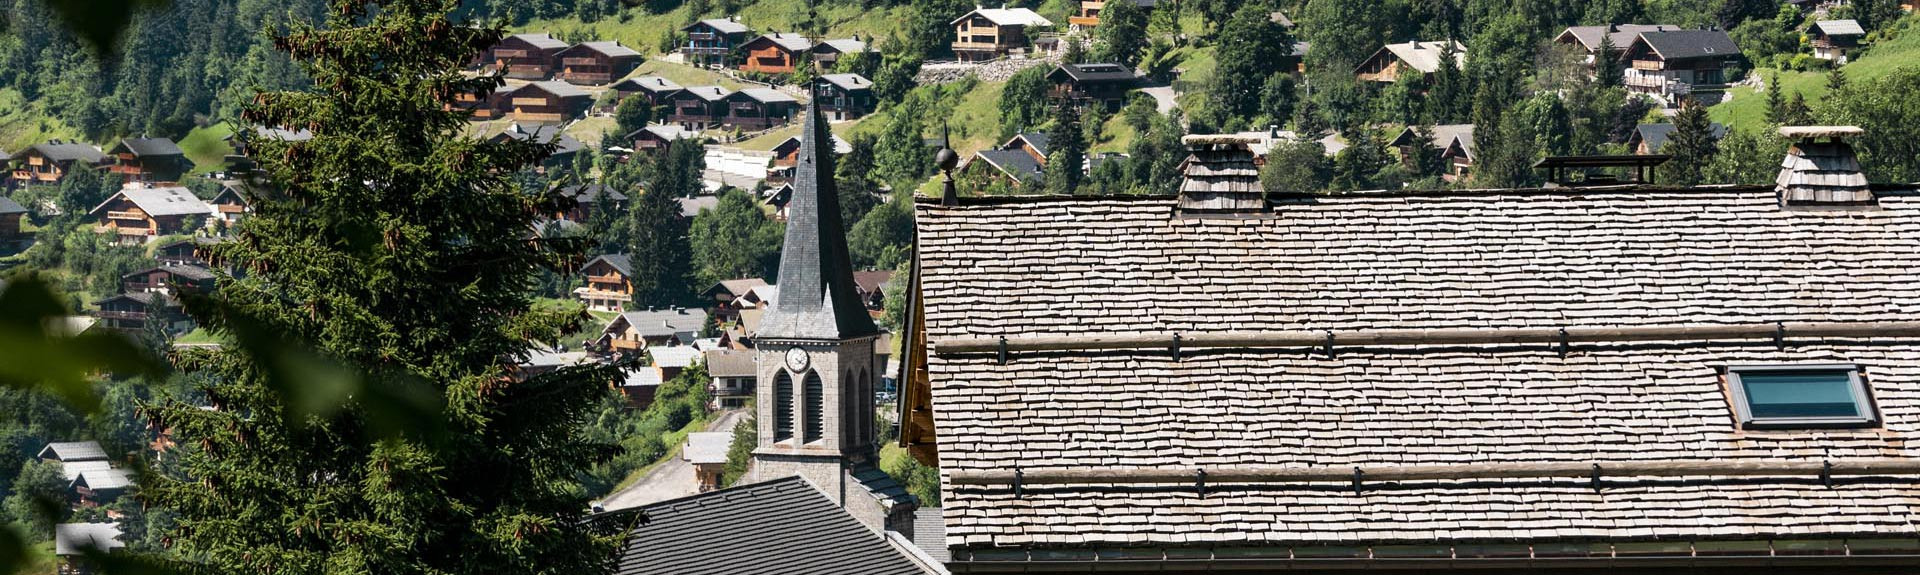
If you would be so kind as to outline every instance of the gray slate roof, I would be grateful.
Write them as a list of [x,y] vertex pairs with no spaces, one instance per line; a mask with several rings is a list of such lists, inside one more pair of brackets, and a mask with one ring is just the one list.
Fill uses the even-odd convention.
[[799,101],[792,96],[778,90],[769,88],[747,88],[734,93],[740,96],[764,103],[778,103],[782,102],[795,103]]
[[801,143],[794,168],[793,191],[786,207],[787,221],[778,276],[780,289],[773,305],[762,319],[756,337],[764,339],[838,340],[879,334],[855,289],[852,275],[853,269],[844,234],[834,175],[835,156],[829,127],[818,112],[817,99],[807,105]]
[[857,38],[847,38],[845,39],[831,39],[822,41],[813,47],[813,51],[817,53],[835,52],[840,53],[856,53],[865,51],[869,47],[867,43]]
[[15,155],[16,158],[31,152],[35,152],[53,161],[63,163],[73,161],[77,161],[89,164],[97,164],[105,159],[105,154],[92,145],[75,142],[54,141],[34,145]]
[[701,20],[695,23],[682,28],[681,30],[690,30],[696,27],[704,25],[713,29],[717,32],[727,34],[743,34],[752,31],[746,25],[730,19],[722,18],[717,19],[709,19]]
[[[1382,52],[1390,54],[1415,70],[1424,73],[1432,73],[1438,70],[1443,57],[1446,53],[1447,43],[1442,41],[1416,42],[1410,42],[1386,45],[1375,53],[1374,57],[1380,56]],[[1457,41],[1453,43],[1455,66],[1464,69],[1467,49]]]
[[0,195],[0,215],[26,214],[29,210],[9,198]]
[[55,555],[60,556],[74,556],[82,554],[83,549],[106,551],[124,547],[125,543],[118,539],[123,534],[116,523],[66,523],[55,525]]
[[610,57],[640,57],[640,53],[624,46],[616,41],[591,41],[575,45],[561,52],[563,55],[576,50],[593,52]]
[[930,557],[944,564],[952,558],[945,541],[945,524],[941,508],[923,508],[915,509],[913,543]]
[[50,442],[38,453],[37,457],[43,459],[52,459],[64,462],[95,461],[104,461],[108,459],[101,445],[96,441],[80,441],[76,442]]
[[[150,215],[161,216],[208,214],[213,213],[213,208],[200,199],[187,188],[178,186],[154,187],[135,186],[122,189],[116,196],[123,197]],[[89,213],[98,213],[114,199],[111,197]]]
[[525,126],[515,123],[509,129],[498,134],[495,138],[507,138],[515,140],[530,140],[539,144],[550,144],[555,147],[551,155],[556,156],[578,152],[585,147],[583,143],[563,132],[561,126],[538,124]]
[[802,478],[788,478],[725,489],[660,503],[625,512],[639,514],[613,569],[619,575],[728,574],[845,575],[919,574],[924,572],[906,555],[889,544],[882,535],[865,527]]
[[750,40],[748,44],[764,39],[791,52],[807,52],[813,47],[813,43],[802,35],[790,32],[770,32]]
[[107,468],[105,469],[88,469],[80,471],[77,479],[73,480],[75,486],[84,485],[95,492],[124,490],[134,485],[134,478],[130,470],[115,468]]
[[572,199],[581,204],[592,204],[598,201],[601,196],[605,195],[612,201],[624,201],[629,199],[624,193],[601,184],[577,184],[564,187],[559,190],[560,194]]
[[983,161],[1001,172],[1024,181],[1038,181],[1041,177],[1041,166],[1027,152],[1019,150],[983,150],[976,153],[973,159]]
[[1740,50],[1725,31],[1715,30],[1675,30],[1671,31],[1648,32],[1640,34],[1638,41],[1647,43],[1662,59],[1669,61],[1699,58],[1709,58],[1736,57],[1740,56]]
[[705,351],[704,363],[711,377],[756,377],[756,364],[754,353],[748,350],[716,349]]
[[1588,52],[1598,51],[1601,46],[1603,37],[1610,38],[1615,50],[1625,50],[1642,32],[1681,30],[1680,26],[1660,25],[1623,24],[1610,26],[1603,25],[1595,26],[1575,26],[1567,28],[1558,39],[1563,41],[1570,38],[1575,41]]
[[[1814,321],[1853,322],[1920,321],[1920,193],[1879,191],[1878,210],[1782,210],[1771,186],[1632,188],[1272,196],[1272,218],[1172,219],[1173,198],[1008,199],[916,204],[925,329],[930,340],[1312,330],[1640,326]],[[942,472],[1024,469],[1264,465],[1321,467],[1668,459],[1727,461],[1920,458],[1920,346],[1911,341],[1791,341],[1783,348],[1753,342],[1578,346],[1564,358],[1552,346],[1304,349],[1206,349],[1172,361],[1167,350],[1038,353],[933,355],[929,366]],[[1404,544],[1549,541],[1555,542],[1920,536],[1910,483],[1870,479],[1824,487],[1817,481],[1618,480],[1599,492],[1583,481],[1415,482],[1353,494],[1351,484],[1244,485],[1215,490],[1043,486],[1017,499],[1009,488],[943,485],[949,545],[1037,547]],[[1717,368],[1728,364],[1837,363],[1863,365],[1885,428],[1770,433],[1763,441],[1736,428]]]
[[[1658,124],[1642,124],[1635,127],[1635,134],[1629,138],[1629,144],[1644,142],[1648,148],[1648,153],[1659,153],[1675,128],[1673,123],[1660,123]],[[1711,123],[1710,131],[1715,139],[1723,138],[1727,131],[1726,126],[1719,123]]]
[[1811,26],[1811,30],[1816,30],[1829,36],[1860,36],[1866,33],[1856,20],[1849,19],[1829,20],[1819,21]]
[[604,254],[594,258],[583,264],[582,269],[590,267],[597,262],[605,262],[623,275],[632,276],[630,254]]
[[552,37],[547,33],[522,33],[509,36],[508,38],[517,39],[526,42],[531,45],[543,49],[563,49],[569,46],[566,42]]
[[1136,77],[1132,69],[1120,64],[1110,63],[1086,63],[1084,64],[1062,64],[1050,75],[1063,74],[1076,82],[1132,82]]
[[664,92],[672,92],[680,90],[682,86],[661,76],[642,76],[633,78],[624,79],[614,84],[613,89],[623,91],[645,91],[657,93]]
[[114,148],[114,152],[125,150],[141,157],[172,156],[182,156],[183,152],[174,141],[166,138],[125,138]]
[[827,74],[820,77],[820,79],[848,91],[871,90],[873,86],[873,82],[861,75],[852,73]]
[[644,310],[627,311],[614,320],[614,324],[625,320],[638,333],[644,337],[662,337],[691,332],[697,332],[704,326],[707,316],[706,310],[696,308],[681,308],[679,309]]

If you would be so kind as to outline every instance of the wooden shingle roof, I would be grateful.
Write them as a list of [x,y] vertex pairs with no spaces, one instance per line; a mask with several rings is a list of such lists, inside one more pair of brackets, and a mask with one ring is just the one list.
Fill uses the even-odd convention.
[[[1535,328],[1920,321],[1920,192],[1879,190],[1878,210],[1783,210],[1771,186],[1672,187],[1272,195],[1270,217],[1238,219],[1177,218],[1175,197],[995,198],[917,204],[919,276],[942,476],[995,471],[1222,469],[1254,465],[1312,469],[1481,463],[1599,463],[1648,460],[1818,462],[1920,456],[1920,343],[1912,339],[1661,342],[1587,345],[1387,346],[1071,350],[1006,354],[941,352],[941,341],[1058,338],[1083,342],[1115,336],[1472,328]],[[1904,478],[1859,478],[1826,486],[1810,478],[1609,478],[1598,490],[1586,480],[1440,480],[1263,484],[1127,486],[1090,482],[1026,486],[943,484],[947,543],[960,563],[1042,551],[1194,549],[1347,545],[1602,544],[1652,541],[1907,538],[1919,535],[1913,489]],[[1752,434],[1736,427],[1719,369],[1730,364],[1838,363],[1859,364],[1884,417],[1884,427]]]

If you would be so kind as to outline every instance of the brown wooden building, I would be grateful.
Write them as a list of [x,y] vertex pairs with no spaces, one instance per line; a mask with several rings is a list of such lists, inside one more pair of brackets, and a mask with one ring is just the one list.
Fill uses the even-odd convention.
[[1025,51],[1031,44],[1029,28],[1053,26],[1052,22],[1029,9],[1023,8],[978,8],[950,22],[956,34],[956,40],[950,46],[958,58],[965,61],[980,61],[996,59],[1018,51]]
[[[1461,180],[1469,175],[1473,162],[1474,124],[1469,124],[1433,125],[1428,143],[1435,152],[1439,154],[1444,172],[1441,176],[1443,180],[1451,182]],[[1396,149],[1403,166],[1412,169],[1416,164],[1417,159],[1414,155],[1425,147],[1417,145],[1418,132],[1412,128],[1406,128],[1387,144]]]
[[750,88],[729,94],[725,101],[726,116],[720,120],[722,125],[750,131],[759,130],[786,124],[799,108],[798,100],[778,90],[767,88]]
[[665,107],[671,105],[671,96],[684,88],[680,84],[659,76],[642,76],[620,80],[610,87],[615,93],[615,100],[621,100],[636,96],[643,97],[651,107]]
[[554,219],[571,221],[584,223],[593,217],[603,202],[617,214],[624,213],[629,199],[626,194],[601,184],[573,184],[559,189],[560,194],[574,202],[574,207],[556,215]]
[[1436,72],[1451,48],[1455,66],[1464,70],[1466,55],[1465,46],[1455,41],[1411,42],[1387,45],[1378,50],[1355,68],[1356,79],[1365,82],[1394,83],[1403,74],[1426,74]]
[[207,219],[214,211],[212,207],[199,199],[185,187],[149,187],[142,184],[122,189],[89,212],[89,217],[96,223],[95,232],[112,234],[119,244],[141,244],[165,235],[189,233],[206,225]]
[[847,73],[843,74],[827,74],[819,77],[819,87],[815,97],[820,98],[820,108],[828,119],[838,121],[856,119],[871,113],[876,107],[872,81],[858,74]]
[[172,140],[165,138],[143,138],[125,138],[109,151],[112,160],[108,171],[122,176],[126,182],[135,183],[153,182],[158,183],[177,183],[184,174],[191,169],[192,163]]
[[500,93],[497,113],[502,117],[508,117],[521,122],[529,122],[555,124],[578,118],[584,114],[592,104],[592,96],[574,85],[559,81],[540,81],[526,84]]
[[207,203],[213,208],[213,217],[227,224],[233,224],[237,223],[252,211],[252,193],[243,182],[235,180],[221,181],[222,186],[221,191]]
[[1128,93],[1139,85],[1139,78],[1132,70],[1123,65],[1114,63],[1061,64],[1046,76],[1052,86],[1048,95],[1055,100],[1065,100],[1081,105],[1099,105],[1110,111],[1119,109],[1124,104]]
[[1629,91],[1657,96],[1672,104],[1677,104],[1680,98],[1698,91],[1719,91],[1735,79],[1726,77],[1727,70],[1738,65],[1742,58],[1739,48],[1724,30],[1680,30],[1642,33],[1619,57],[1626,65],[1622,80]]
[[737,68],[744,72],[756,72],[768,74],[789,74],[796,70],[803,54],[807,54],[813,46],[811,41],[800,35],[793,33],[772,32],[752,39],[743,44],[740,49],[744,52],[744,59]]
[[580,43],[559,52],[556,57],[559,63],[557,79],[571,83],[596,85],[605,84],[624,77],[638,67],[642,61],[642,55],[638,52],[621,45],[616,41],[596,41]]
[[695,65],[717,67],[726,65],[734,48],[748,40],[752,33],[750,28],[729,18],[702,20],[681,28],[688,40],[679,49],[687,63]]
[[553,38],[546,33],[524,33],[508,36],[487,51],[486,58],[495,70],[499,71],[509,78],[528,80],[545,80],[553,76],[558,62],[557,56],[569,47],[566,42]]
[[632,150],[636,153],[653,154],[665,149],[673,141],[681,139],[698,138],[700,134],[696,131],[685,129],[677,125],[669,124],[651,124],[624,136],[624,140],[630,142]]
[[574,290],[575,296],[592,311],[622,312],[630,304],[633,294],[631,263],[628,254],[606,254],[589,261],[580,271],[587,285]]
[[825,40],[813,46],[811,50],[813,62],[819,70],[831,70],[841,57],[852,54],[865,53],[878,54],[872,51],[868,43],[857,36],[850,38]]
[[1857,21],[1852,19],[1819,21],[1809,26],[1806,33],[1815,57],[1843,64],[1849,62],[1849,53],[1858,48],[1866,33]]
[[674,307],[665,309],[631,310],[624,312],[605,327],[600,339],[595,342],[597,347],[612,353],[638,353],[652,346],[691,345],[705,325],[708,313],[704,310]]
[[722,280],[701,293],[701,299],[710,302],[706,305],[714,310],[714,315],[723,322],[731,322],[738,318],[737,310],[731,308],[731,304],[740,297],[755,288],[768,285],[762,278],[742,278],[740,279]]
[[516,122],[506,130],[492,137],[496,140],[508,140],[531,141],[539,144],[554,146],[549,155],[543,159],[538,170],[544,173],[546,169],[572,165],[575,155],[585,149],[585,144],[564,133],[560,125],[554,124],[533,124],[524,126]]
[[37,144],[12,154],[9,161],[12,166],[11,179],[16,185],[33,184],[58,184],[76,166],[98,166],[104,163],[107,157],[97,148],[83,143],[59,140],[53,140],[46,143]]
[[[1097,27],[1099,23],[1099,14],[1104,8],[1109,0],[1081,0],[1075,15],[1069,17],[1069,24],[1073,26],[1087,28]],[[1132,1],[1144,11],[1153,9],[1157,4],[1157,0],[1117,0],[1121,1]]]
[[167,310],[172,307],[165,294],[152,292],[121,293],[94,303],[98,310],[94,315],[99,319],[102,327],[127,332],[137,332],[147,329],[149,322],[157,322],[169,326],[172,322],[171,314]]
[[29,211],[18,203],[4,195],[0,195],[0,243],[10,243],[24,236],[21,232],[23,222]]
[[179,289],[209,294],[215,287],[215,275],[205,268],[195,265],[183,265],[167,264],[147,268],[126,274],[121,276],[121,288],[124,293],[156,293],[164,295],[175,295]]
[[701,130],[719,126],[722,121],[727,115],[727,98],[732,92],[718,86],[698,86],[686,88],[669,96],[671,107],[667,120],[689,130]]

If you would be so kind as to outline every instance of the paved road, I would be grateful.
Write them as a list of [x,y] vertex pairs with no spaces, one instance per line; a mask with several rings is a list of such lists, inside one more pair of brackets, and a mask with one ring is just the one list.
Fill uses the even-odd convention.
[[1149,95],[1155,99],[1158,112],[1162,114],[1168,113],[1176,107],[1176,94],[1174,90],[1171,86],[1153,86],[1151,87],[1141,88],[1139,92]]
[[[602,500],[601,505],[607,511],[636,507],[667,500],[697,494],[698,488],[692,467],[681,455],[681,449],[676,451],[664,462],[650,470],[638,480],[626,488],[611,494]],[[745,410],[732,410],[723,413],[706,427],[705,431],[730,431],[745,415]]]

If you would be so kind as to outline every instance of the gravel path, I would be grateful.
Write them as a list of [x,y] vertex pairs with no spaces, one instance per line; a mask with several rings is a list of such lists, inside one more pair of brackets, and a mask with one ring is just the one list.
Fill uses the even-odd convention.
[[[681,451],[677,448],[666,461],[656,466],[631,485],[608,496],[600,502],[601,507],[608,511],[642,506],[658,502],[697,494],[698,487],[692,467],[681,455]],[[744,410],[732,410],[723,413],[706,427],[704,431],[730,431],[745,415]]]

